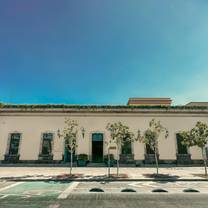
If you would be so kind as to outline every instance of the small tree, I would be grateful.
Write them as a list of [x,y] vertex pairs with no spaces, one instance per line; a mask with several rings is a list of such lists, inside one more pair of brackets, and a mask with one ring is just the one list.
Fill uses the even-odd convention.
[[207,144],[208,140],[208,125],[205,123],[201,123],[203,122],[198,121],[195,126],[194,128],[189,131],[184,131],[180,132],[180,134],[182,138],[182,143],[188,147],[197,146],[201,149],[203,161],[204,161],[205,173],[206,177],[207,175],[207,159],[204,152],[205,146]]
[[107,163],[108,167],[108,177],[110,177],[110,152],[111,142],[112,142],[110,139],[109,141],[105,141],[105,145],[107,146],[107,155],[108,165]]
[[138,132],[139,137],[139,141],[147,145],[153,150],[155,157],[156,166],[157,172],[157,176],[159,171],[158,164],[158,140],[161,133],[165,133],[165,138],[169,137],[168,136],[168,132],[166,128],[161,125],[160,121],[155,121],[157,120],[153,119],[149,122],[149,127],[143,134],[142,136],[140,133],[140,129]]
[[[134,134],[130,131],[129,127],[124,125],[120,122],[116,122],[118,123],[108,123],[106,128],[110,133],[110,139],[108,143],[108,154],[109,156],[109,148],[112,143],[116,144],[117,152],[117,177],[119,174],[119,159],[120,149],[125,142],[127,141],[132,142],[136,140],[138,138],[135,138]],[[110,157],[108,156],[108,161]],[[109,165],[109,160],[108,163]]]
[[[58,134],[59,138],[62,137],[64,138],[64,143],[66,148],[70,154],[70,175],[72,174],[73,162],[73,153],[75,150],[77,146],[77,137],[79,129],[79,125],[78,125],[77,121],[66,118],[65,121],[66,126],[64,128],[61,134],[60,130],[58,130]],[[84,131],[84,129],[82,129],[82,131],[83,133]],[[82,135],[84,138],[84,134],[82,133]]]

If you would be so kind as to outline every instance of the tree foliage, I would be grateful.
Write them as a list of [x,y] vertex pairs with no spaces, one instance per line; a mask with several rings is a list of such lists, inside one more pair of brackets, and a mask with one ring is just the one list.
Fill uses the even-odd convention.
[[182,142],[183,144],[189,147],[196,146],[202,148],[207,144],[208,140],[208,125],[205,123],[203,123],[199,121],[195,124],[197,125],[189,131],[184,131],[180,132],[180,134],[182,138],[183,141]]
[[153,119],[149,122],[149,128],[145,131],[143,135],[141,135],[140,131],[138,131],[139,139],[139,141],[150,146],[150,147],[153,151],[157,150],[158,146],[158,140],[161,133],[164,133],[166,139],[168,136],[168,130],[164,127],[161,125],[160,121],[155,121],[157,120]]
[[196,146],[198,146],[200,149],[201,147],[202,156],[204,163],[205,171],[205,175],[207,175],[207,158],[205,157],[204,150],[205,145],[208,143],[208,125],[205,123],[198,121],[195,126],[194,128],[193,128],[189,131],[184,131],[180,132],[180,134],[182,138],[182,144],[183,144],[189,147]]
[[163,133],[164,133],[165,138],[169,137],[168,136],[168,130],[164,127],[161,125],[160,121],[155,121],[157,120],[153,119],[149,122],[149,128],[145,131],[144,132],[142,136],[139,129],[138,134],[139,141],[147,145],[154,151],[155,155],[156,166],[157,170],[157,175],[158,173],[158,140],[162,132]]
[[66,125],[63,130],[63,137],[65,141],[66,146],[69,152],[74,151],[75,151],[77,144],[77,136],[78,132],[79,128],[78,130],[78,125],[77,121],[69,119],[65,119],[65,123]]
[[108,123],[106,128],[110,133],[110,138],[108,142],[107,143],[109,148],[111,144],[116,144],[117,148],[117,177],[119,173],[119,160],[120,148],[127,142],[133,142],[138,140],[138,138],[135,138],[135,136],[133,132],[131,132],[129,127],[125,125],[120,122],[115,122],[117,123]]
[[110,141],[111,143],[115,143],[119,148],[126,142],[131,142],[137,139],[135,137],[134,135],[130,130],[128,126],[125,125],[120,122],[116,122],[118,123],[108,123],[106,128],[110,133]]
[[77,146],[77,136],[79,129],[79,127],[77,121],[66,118],[65,121],[65,126],[61,134],[60,130],[58,130],[58,135],[59,137],[63,137],[64,139],[67,150],[70,152],[71,159],[70,164],[70,176],[72,172],[73,162],[73,154]]

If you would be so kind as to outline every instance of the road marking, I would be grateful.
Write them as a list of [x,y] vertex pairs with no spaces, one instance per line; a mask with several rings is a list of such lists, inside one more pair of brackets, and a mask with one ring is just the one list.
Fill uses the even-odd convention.
[[73,190],[75,188],[78,186],[79,182],[72,182],[71,185],[58,196],[58,199],[66,199],[68,196]]
[[9,195],[4,195],[0,197],[0,199],[3,199],[7,197]]
[[22,198],[27,199],[31,197],[30,195],[26,195],[22,196]]
[[144,184],[147,185],[145,186],[152,188],[158,188],[158,185],[154,182],[148,182]]
[[128,185],[138,188],[144,188],[149,187],[147,188],[151,187],[149,188],[155,188],[159,186],[154,182],[133,182],[129,184]]
[[60,208],[60,204],[55,204],[53,205],[49,205],[49,208]]
[[140,185],[142,183],[137,182],[133,182],[129,184],[128,185],[138,188],[139,187],[140,188],[144,186]]
[[26,182],[19,182],[15,183],[0,189],[0,193],[1,192],[10,188],[12,188],[18,185],[25,183]]

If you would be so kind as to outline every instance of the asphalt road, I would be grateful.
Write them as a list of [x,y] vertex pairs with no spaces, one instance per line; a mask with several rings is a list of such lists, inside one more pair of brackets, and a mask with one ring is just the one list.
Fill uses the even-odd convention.
[[96,194],[89,193],[87,194],[72,194],[66,199],[62,200],[52,197],[43,197],[23,198],[11,197],[0,200],[0,208],[47,208],[45,207],[52,208],[141,208],[177,208],[208,208],[208,198],[207,194],[154,194],[138,194],[132,193],[126,194],[108,194],[104,193]]
[[[112,207],[119,208],[158,208],[193,208],[208,208],[208,182],[160,182],[112,182],[108,183],[94,182],[70,182],[72,183],[64,182],[12,182],[2,181],[0,184],[0,208],[76,208],[114,208]],[[168,191],[165,193],[153,193],[152,191],[157,188],[161,188]],[[186,188],[190,188],[200,191],[193,193],[186,193],[182,191]],[[88,192],[93,188],[101,188],[104,192],[102,193]],[[136,192],[128,193],[121,192],[124,188],[136,190]]]
[[208,199],[207,195],[198,194],[200,195],[192,194],[188,195],[156,194],[103,194],[91,195],[87,194],[85,195],[70,195],[67,201],[64,201],[63,207],[67,207],[67,202],[71,201],[70,202],[74,208],[83,207],[81,208],[88,207],[95,208],[99,207],[112,208],[110,207],[123,208],[137,208],[141,207],[148,208],[158,208],[156,207],[165,208],[185,208],[196,207],[203,208],[208,207]]

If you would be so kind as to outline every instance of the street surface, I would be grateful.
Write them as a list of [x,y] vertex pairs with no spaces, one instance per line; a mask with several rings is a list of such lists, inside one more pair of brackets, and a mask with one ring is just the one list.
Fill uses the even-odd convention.
[[[201,208],[208,208],[208,182],[135,182],[75,182],[31,182],[14,182],[0,181],[0,208],[22,208],[26,207],[35,208],[39,208],[46,207],[51,208],[80,207],[84,208],[93,207],[105,207],[109,208],[113,207],[122,208],[126,207],[130,208],[143,207],[147,208],[151,207],[158,208],[156,207],[164,208],[162,207],[173,208],[188,208],[192,207]],[[187,188],[199,191],[195,193],[186,193],[182,191]],[[168,191],[164,193],[153,193],[152,191],[159,188]],[[103,193],[89,192],[94,188],[98,188],[103,190]],[[120,192],[125,189],[137,191],[136,192],[128,193]]]

